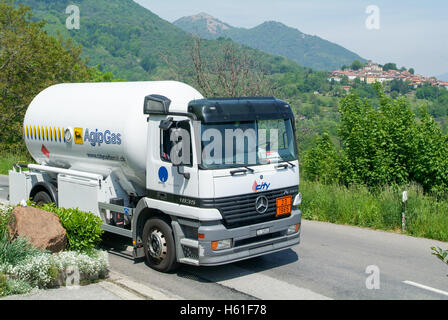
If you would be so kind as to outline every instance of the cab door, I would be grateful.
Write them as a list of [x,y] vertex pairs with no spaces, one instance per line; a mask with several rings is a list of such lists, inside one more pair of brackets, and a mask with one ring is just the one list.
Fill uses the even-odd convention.
[[[198,168],[195,150],[194,130],[188,117],[172,116],[151,116],[148,121],[148,149],[147,164],[146,168],[147,172],[146,183],[148,191],[148,196],[155,199],[185,205],[195,205],[198,197]],[[173,122],[173,129],[180,128],[189,132],[189,141],[187,142],[189,146],[190,160],[186,163],[180,166],[174,166],[171,157],[171,152],[174,144],[171,140],[171,130],[164,130],[159,127],[162,120],[169,120]]]

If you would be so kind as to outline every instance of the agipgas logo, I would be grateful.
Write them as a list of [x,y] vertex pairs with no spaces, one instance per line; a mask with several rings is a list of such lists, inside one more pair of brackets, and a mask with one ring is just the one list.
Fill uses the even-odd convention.
[[97,128],[95,131],[89,131],[89,129],[85,130],[84,138],[84,142],[88,142],[93,146],[98,145],[99,147],[103,143],[104,143],[108,145],[112,144],[113,145],[121,145],[122,142],[120,133],[113,133],[109,130],[105,130],[104,132],[100,131],[99,132]]
[[253,192],[266,191],[269,189],[270,186],[270,182],[269,184],[265,182],[261,182],[259,185],[255,180],[254,183],[252,187]]

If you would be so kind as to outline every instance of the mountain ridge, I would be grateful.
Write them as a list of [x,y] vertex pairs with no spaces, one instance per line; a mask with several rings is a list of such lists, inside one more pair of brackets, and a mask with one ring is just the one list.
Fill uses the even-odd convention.
[[[266,21],[252,28],[244,28],[234,27],[206,13],[203,12],[196,15],[182,17],[172,23],[185,31],[202,38],[211,40],[222,37],[229,38],[238,43],[273,54],[280,55],[292,60],[303,66],[319,70],[335,70],[339,68],[343,65],[350,65],[354,60],[367,61],[355,53],[337,44],[313,35],[306,34],[295,28],[288,26],[281,22],[275,21]],[[214,29],[211,33],[208,27],[210,25],[225,26]]]

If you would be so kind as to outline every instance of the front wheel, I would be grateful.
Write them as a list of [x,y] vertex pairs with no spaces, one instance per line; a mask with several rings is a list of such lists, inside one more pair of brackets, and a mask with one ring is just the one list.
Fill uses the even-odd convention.
[[172,230],[168,223],[161,219],[155,217],[147,220],[143,230],[143,241],[146,259],[150,267],[158,271],[165,272],[173,271],[177,267],[175,243]]

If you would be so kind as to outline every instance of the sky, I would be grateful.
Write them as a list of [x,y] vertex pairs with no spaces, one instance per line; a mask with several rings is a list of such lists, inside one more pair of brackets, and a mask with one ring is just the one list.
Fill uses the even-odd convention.
[[[204,12],[235,27],[252,28],[266,21],[277,21],[311,35],[315,35],[343,46],[364,58],[382,64],[393,61],[400,67],[414,68],[417,73],[432,77],[448,72],[448,0],[438,0],[421,1],[413,0],[274,0],[223,0],[219,1],[203,0],[134,0],[139,4],[147,8],[165,20],[172,22],[181,17]],[[371,6],[375,6],[373,10],[366,10]]]

